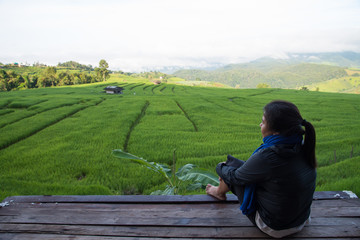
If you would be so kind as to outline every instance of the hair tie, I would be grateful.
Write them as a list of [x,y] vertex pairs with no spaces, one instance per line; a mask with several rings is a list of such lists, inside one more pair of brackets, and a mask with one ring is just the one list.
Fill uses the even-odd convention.
[[303,125],[304,127],[307,122],[304,118],[301,123],[302,127]]

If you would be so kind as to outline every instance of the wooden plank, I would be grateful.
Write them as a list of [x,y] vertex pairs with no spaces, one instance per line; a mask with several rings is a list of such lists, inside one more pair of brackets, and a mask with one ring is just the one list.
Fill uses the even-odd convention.
[[118,212],[131,210],[135,212],[160,212],[179,211],[188,212],[197,211],[208,212],[213,211],[216,213],[226,211],[232,211],[235,209],[239,209],[239,205],[229,204],[211,204],[205,205],[201,204],[197,205],[192,204],[188,205],[184,204],[143,204],[139,205],[135,204],[91,204],[87,203],[71,204],[66,204],[62,203],[58,204],[54,203],[38,204],[20,203],[22,204],[14,204],[4,208],[1,210],[1,214],[6,214],[11,211],[15,212],[18,211],[39,211],[51,209],[54,211],[62,211],[66,210],[75,211],[82,211],[105,212]]
[[175,238],[179,237],[184,238],[217,238],[215,237],[224,238],[266,238],[267,236],[255,227],[175,227],[170,227],[148,226],[139,227],[135,226],[98,226],[76,225],[54,225],[32,224],[0,224],[0,232],[15,233],[19,232],[32,233],[59,234],[76,235],[99,236],[111,236],[134,237],[147,237],[170,238]]
[[[127,221],[129,225],[136,223],[140,225],[147,225],[156,221],[156,224],[163,225],[180,225],[180,223],[193,224],[214,225],[218,224],[222,226],[233,223],[233,226],[246,225],[248,221],[246,217],[242,215],[237,205],[231,204],[211,204],[208,208],[202,204],[191,205],[177,204],[170,205],[166,204],[144,204],[140,205],[134,204],[112,204],[111,209],[105,204],[98,204],[97,208],[93,208],[91,204],[59,204],[47,203],[45,204],[21,204],[21,206],[27,205],[31,207],[19,207],[19,203],[11,207],[3,208],[0,212],[0,222],[35,223],[48,223],[46,222],[61,224],[69,223],[70,224],[95,224],[100,221],[105,224],[120,224]],[[311,217],[360,217],[360,207],[342,207],[344,206],[330,207],[325,206],[319,207],[313,206]],[[202,218],[209,221],[202,223]],[[70,220],[67,216],[73,216]]]
[[47,203],[88,203],[134,203],[138,204],[145,203],[170,203],[168,204],[177,203],[203,203],[220,202],[224,203],[231,202],[239,202],[236,196],[232,194],[227,194],[227,201],[221,201],[207,195],[169,195],[165,196],[161,195],[73,195],[69,196],[61,195],[57,195],[21,196],[14,196],[6,198],[3,202],[25,202],[34,203],[38,202]]
[[[50,195],[28,196],[14,196],[6,198],[3,202],[29,202],[34,203],[38,202],[47,203],[66,202],[71,203],[130,203],[170,203],[199,203],[220,202],[224,203],[233,202],[239,202],[236,196],[232,194],[227,194],[227,201],[220,201],[214,198],[204,194],[205,195],[174,195],[170,196],[150,195],[70,195],[72,196],[64,195],[55,195],[57,196]],[[320,192],[314,192],[314,200],[335,199],[349,199],[350,197],[348,194],[342,191],[324,191]]]
[[[63,239],[67,240],[71,239],[78,240],[99,240],[99,237],[89,236],[83,236],[65,235],[43,234],[0,234],[0,239],[5,240],[3,239],[20,240],[41,240],[45,239],[47,240],[52,239],[63,240]],[[148,239],[150,238],[136,237],[118,237],[115,236],[111,237],[101,237],[102,240],[141,240]],[[358,240],[358,238],[335,238],[338,240]],[[298,240],[304,240],[302,239],[311,240],[318,240],[318,238],[295,238]],[[176,239],[183,240],[195,240],[200,238],[178,238]],[[164,238],[151,238],[151,240],[164,240]],[[226,238],[221,238],[224,240],[230,240],[232,239]]]
[[321,238],[331,238],[352,237],[360,237],[360,226],[316,226],[308,225],[310,226],[305,226],[304,229],[300,232],[292,236],[292,237],[296,238],[299,237],[303,237],[310,238],[315,236]]
[[99,203],[101,204],[93,203],[12,203],[2,209],[14,209],[19,208],[24,209],[31,208],[35,209],[40,208],[67,209],[73,209],[75,210],[81,208],[86,210],[107,211],[111,211],[125,209],[123,208],[137,209],[145,211],[155,209],[162,209],[165,211],[176,209],[177,210],[189,211],[192,209],[214,210],[225,209],[232,209],[241,207],[239,203],[233,204],[232,203],[226,204],[213,203],[207,204],[171,204],[163,203],[165,204],[155,203],[142,204],[122,203],[117,204],[113,203]]
[[332,199],[330,200],[314,200],[312,203],[312,207],[334,207],[338,206],[349,207],[360,207],[360,199]]
[[[150,238],[157,239],[168,238],[191,239],[197,238],[212,239],[216,238],[231,239],[269,238],[252,224],[248,219],[241,214],[237,200],[217,201],[206,195],[195,195],[193,196],[129,196],[77,196],[23,196],[6,198],[10,205],[0,208],[0,239],[90,239],[140,239]],[[339,238],[360,238],[360,199],[340,198],[334,199],[328,197],[337,192],[327,192],[319,195],[323,200],[314,200],[312,206],[312,223],[306,226],[303,231],[290,237],[295,239]],[[40,203],[36,200],[45,200]],[[181,201],[182,197],[186,202]]]
[[318,217],[318,216],[329,217],[359,217],[360,215],[360,208],[358,207],[318,207],[316,208],[312,208],[311,211],[311,216]]
[[[50,208],[54,210],[63,210],[61,209],[78,211],[80,209],[84,211],[102,211],[106,212],[111,211],[122,211],[122,209],[138,209],[142,211],[154,211],[155,208],[157,212],[158,211],[190,211],[193,209],[201,209],[204,211],[214,210],[233,211],[237,213],[236,209],[239,209],[240,204],[221,204],[217,203],[207,204],[113,204],[115,203],[107,204],[75,203],[32,203],[12,203],[8,206],[3,208],[0,212],[0,216],[3,215],[11,214],[11,212],[15,212],[20,211],[16,209],[21,209],[25,210],[29,208]],[[312,205],[312,209],[318,208],[341,207],[360,207],[360,199],[339,199],[337,200],[330,200],[314,201]]]
[[[219,227],[229,227],[254,226],[246,217],[239,214],[237,217],[222,218],[214,217],[202,218],[204,217],[172,217],[170,216],[158,218],[154,217],[144,217],[106,216],[98,216],[91,214],[84,217],[84,215],[79,216],[73,215],[64,215],[55,214],[53,217],[50,213],[48,216],[27,215],[2,217],[0,223],[7,223],[18,224],[22,223],[61,224],[84,225],[100,225],[98,224],[113,226],[171,226],[184,227],[191,226],[196,227],[196,226]],[[311,226],[335,226],[346,225],[344,226],[356,225],[360,226],[360,218],[338,217],[312,217],[311,222]]]
[[[20,240],[50,240],[48,239],[67,240],[71,239],[80,240],[100,240],[99,236],[81,236],[71,235],[49,234],[28,234],[16,233],[17,234],[10,233],[0,234],[0,239],[5,240],[3,239]],[[116,237],[118,236],[106,237],[102,236],[101,239],[104,240],[137,240],[148,239],[150,238],[129,237]],[[163,238],[151,238],[151,240],[163,240]],[[186,238],[180,238],[183,240],[189,240],[189,238],[185,239]]]
[[[143,227],[131,226],[127,227],[121,226],[98,226],[76,225],[54,225],[32,224],[0,224],[0,233],[16,233],[21,232],[26,233],[45,234],[49,234],[99,236],[111,236],[134,237],[142,237],[173,238],[181,237],[190,238],[230,238],[234,239],[249,238],[267,238],[269,237],[255,227],[165,227],[151,226]],[[315,236],[323,238],[335,238],[358,237],[360,236],[360,231],[359,226],[341,226],[337,227],[331,226],[310,226],[305,227],[302,231],[292,236],[292,238],[312,238]]]
[[[46,224],[50,223],[54,224],[91,225],[98,225],[98,224],[122,226],[130,225],[135,226],[149,226],[153,225],[162,226],[207,226],[222,227],[230,226],[234,227],[247,226],[252,226],[252,223],[244,216],[240,213],[225,212],[220,215],[208,213],[204,216],[197,213],[191,214],[172,212],[157,214],[156,212],[142,215],[121,213],[102,213],[102,214],[90,212],[91,213],[85,212],[81,213],[81,210],[74,212],[65,211],[55,212],[50,209],[45,212],[26,212],[0,217],[0,223],[37,223]],[[360,220],[359,215],[352,218],[345,215],[347,218],[323,216],[325,215],[315,216],[313,213],[311,225],[356,225],[360,225]]]
[[[8,206],[7,206],[2,209],[6,209],[10,206],[16,206],[16,208],[46,208],[50,207],[55,208],[60,208],[77,209],[79,208],[92,210],[95,209],[106,211],[111,210],[116,210],[126,205],[126,207],[133,208],[144,209],[148,208],[152,209],[158,207],[156,206],[161,205],[164,210],[169,209],[171,210],[175,208],[179,210],[188,210],[193,208],[200,209],[216,209],[239,208],[240,204],[236,202],[217,202],[205,204],[201,203],[184,204],[178,203],[174,204],[162,203],[164,204],[156,203],[145,203],[141,204],[125,203],[56,203],[43,203],[35,202],[37,203],[10,202]],[[339,206],[344,207],[360,207],[360,199],[336,199],[334,200],[329,200],[313,201],[312,206],[313,208],[318,207],[335,207]]]
[[311,220],[310,226],[360,226],[360,217],[353,218],[347,217],[312,217]]
[[48,208],[8,208],[1,212],[0,222],[5,223],[35,223],[74,224],[91,224],[95,225],[100,223],[110,225],[164,225],[168,226],[175,225],[179,226],[186,225],[221,226],[235,225],[239,226],[243,225],[248,226],[252,226],[246,216],[242,215],[239,210],[235,208],[219,209],[198,209],[194,208],[182,209],[177,209],[175,205],[173,209],[162,209],[160,205],[155,205],[156,207],[144,209],[134,209],[126,205],[121,208],[113,209],[108,211],[93,209],[90,211],[79,206],[79,209],[54,208],[48,205]]
[[313,199],[316,200],[334,199],[349,199],[354,197],[354,195],[356,199],[357,197],[356,195],[352,193],[350,194],[346,191],[318,191],[320,192],[315,192],[314,195]]

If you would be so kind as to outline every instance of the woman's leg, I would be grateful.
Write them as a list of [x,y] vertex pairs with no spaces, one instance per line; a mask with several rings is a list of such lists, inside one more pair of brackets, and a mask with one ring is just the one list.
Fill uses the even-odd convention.
[[219,179],[219,186],[216,186],[218,187],[208,184],[206,187],[206,192],[207,194],[216,198],[220,200],[226,200],[226,193],[230,191],[229,187],[226,184],[220,177]]
[[[231,189],[231,191],[234,192],[232,188],[234,187],[229,185],[227,185],[220,176],[219,179],[220,182],[218,187],[208,184],[206,188],[206,190],[207,194],[212,196],[220,200],[226,200],[226,193],[230,191],[230,187]],[[228,155],[227,158],[227,160],[225,164],[232,167],[237,168],[241,167],[245,162],[234,157],[230,155]]]

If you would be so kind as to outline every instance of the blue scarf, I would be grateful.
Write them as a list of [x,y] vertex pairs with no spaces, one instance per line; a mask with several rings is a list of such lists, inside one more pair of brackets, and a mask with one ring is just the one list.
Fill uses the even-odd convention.
[[[253,155],[259,151],[260,149],[264,149],[270,147],[274,145],[283,144],[287,144],[294,145],[302,142],[303,138],[302,135],[294,135],[287,137],[279,135],[271,135],[263,138],[263,144],[262,144],[254,151],[252,155]],[[248,215],[254,212],[256,209],[254,198],[255,188],[256,190],[256,184],[251,184],[245,186],[243,201],[242,206],[241,204],[240,209],[244,215]]]

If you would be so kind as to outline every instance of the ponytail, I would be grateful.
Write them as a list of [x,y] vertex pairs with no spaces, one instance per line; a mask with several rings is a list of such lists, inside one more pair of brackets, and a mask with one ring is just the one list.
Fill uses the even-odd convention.
[[310,165],[314,168],[318,167],[317,166],[317,163],[315,154],[316,136],[315,130],[312,124],[304,119],[303,118],[301,125],[305,127],[305,132],[304,147],[305,153]]
[[290,102],[282,100],[276,100],[267,104],[264,108],[264,116],[268,125],[269,129],[280,134],[284,136],[301,135],[305,134],[303,148],[306,160],[313,168],[317,168],[317,163],[316,159],[315,152],[316,137],[315,130],[312,124],[304,119],[301,115],[299,110],[296,105]]

